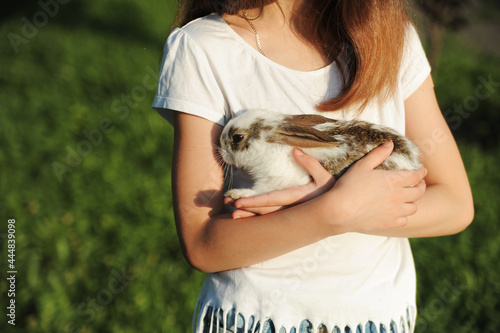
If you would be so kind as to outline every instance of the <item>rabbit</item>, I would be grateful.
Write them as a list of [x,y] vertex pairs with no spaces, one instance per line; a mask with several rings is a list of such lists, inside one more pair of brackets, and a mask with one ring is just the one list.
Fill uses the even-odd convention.
[[259,110],[249,110],[228,121],[221,132],[219,153],[223,161],[248,173],[254,183],[252,188],[230,189],[224,195],[235,200],[286,188],[306,184],[312,180],[307,172],[295,162],[292,152],[295,147],[299,148],[309,155],[315,157],[337,180],[355,162],[359,160],[374,148],[389,140],[394,141],[394,149],[391,155],[377,168],[391,170],[413,170],[421,167],[418,147],[411,141],[391,128],[359,120],[335,120],[323,116],[310,114],[290,115],[258,109]]

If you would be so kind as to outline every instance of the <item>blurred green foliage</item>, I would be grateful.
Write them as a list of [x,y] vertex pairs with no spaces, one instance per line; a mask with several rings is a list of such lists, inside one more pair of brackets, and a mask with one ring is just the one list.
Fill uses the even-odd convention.
[[[39,3],[28,0],[3,12],[0,28],[0,111],[3,117],[0,123],[0,201],[3,225],[0,229],[2,277],[6,270],[6,220],[16,218],[16,327],[7,325],[5,318],[0,322],[0,332],[189,332],[192,313],[204,276],[187,265],[181,253],[173,219],[170,189],[170,170],[173,128],[150,108],[163,44],[175,11],[175,1],[90,0],[70,2],[51,9],[56,13],[44,22]],[[419,332],[495,332],[500,330],[500,274],[496,260],[500,254],[499,218],[500,180],[497,168],[500,161],[499,142],[500,99],[497,88],[467,117],[463,116],[455,131],[474,192],[476,212],[475,222],[464,233],[448,237],[412,240],[418,275]],[[458,34],[447,34],[439,68],[435,76],[436,89],[443,112],[450,109],[447,118],[458,115],[453,105],[464,104],[480,84],[479,76],[500,81],[499,56],[470,48]],[[0,281],[1,307],[7,307],[7,282],[3,277]],[[25,28],[26,21],[39,23],[34,29]]]

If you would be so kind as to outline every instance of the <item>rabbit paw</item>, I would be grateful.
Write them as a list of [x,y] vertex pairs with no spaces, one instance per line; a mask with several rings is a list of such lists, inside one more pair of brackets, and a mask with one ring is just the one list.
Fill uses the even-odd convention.
[[224,194],[225,197],[230,197],[235,200],[246,197],[250,197],[256,195],[256,192],[251,189],[231,189]]

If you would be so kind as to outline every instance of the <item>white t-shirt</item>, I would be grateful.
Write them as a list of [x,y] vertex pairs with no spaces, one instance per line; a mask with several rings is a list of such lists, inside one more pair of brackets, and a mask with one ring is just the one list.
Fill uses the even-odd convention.
[[[416,286],[414,264],[408,239],[376,236],[354,233],[346,233],[331,237],[265,262],[240,269],[208,274],[201,292],[193,320],[195,332],[212,332],[213,326],[254,332],[257,326],[264,332],[272,327],[271,332],[293,332],[305,327],[317,329],[324,324],[330,333],[338,329],[342,333],[347,325],[353,331],[360,325],[363,331],[383,326],[388,333],[392,327],[395,332],[412,331],[416,314],[415,298]],[[172,110],[193,114],[222,125],[228,121],[231,112],[237,113],[249,109],[261,109],[290,114],[320,114],[334,118],[348,118],[350,113],[334,112],[322,113],[314,109],[316,104],[339,94],[341,86],[341,77],[335,63],[314,71],[300,71],[289,69],[266,58],[244,41],[218,15],[212,14],[193,21],[181,28],[173,31],[166,42],[158,89],[152,106],[171,123]],[[372,103],[362,112],[361,119],[389,126],[404,134],[405,128],[404,102],[423,82],[431,71],[416,31],[411,27],[409,31],[397,88],[393,96],[384,103]]]

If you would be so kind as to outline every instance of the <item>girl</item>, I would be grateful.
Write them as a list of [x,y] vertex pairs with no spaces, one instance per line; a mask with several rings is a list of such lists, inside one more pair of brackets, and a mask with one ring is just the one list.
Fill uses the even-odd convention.
[[[472,199],[466,174],[456,145],[436,102],[428,63],[417,34],[404,10],[402,0],[216,0],[193,0],[178,6],[177,25],[166,42],[158,89],[153,107],[174,125],[175,133],[172,179],[177,230],[185,256],[192,266],[208,274],[199,298],[193,321],[195,332],[404,332],[413,332],[416,318],[414,265],[408,238],[448,235],[459,232],[469,225],[473,216]],[[298,150],[293,151],[295,159],[312,177],[311,184],[233,202],[222,197],[226,186],[215,148],[223,126],[233,112],[237,114],[248,109],[262,109],[284,113],[319,113],[332,118],[358,118],[392,127],[405,134],[420,146],[424,168],[413,171],[373,170],[391,154],[393,144],[389,142],[375,149],[352,167],[337,181],[315,160]],[[234,185],[240,187],[245,175],[235,173]],[[237,208],[230,214],[225,212],[229,204]]]

